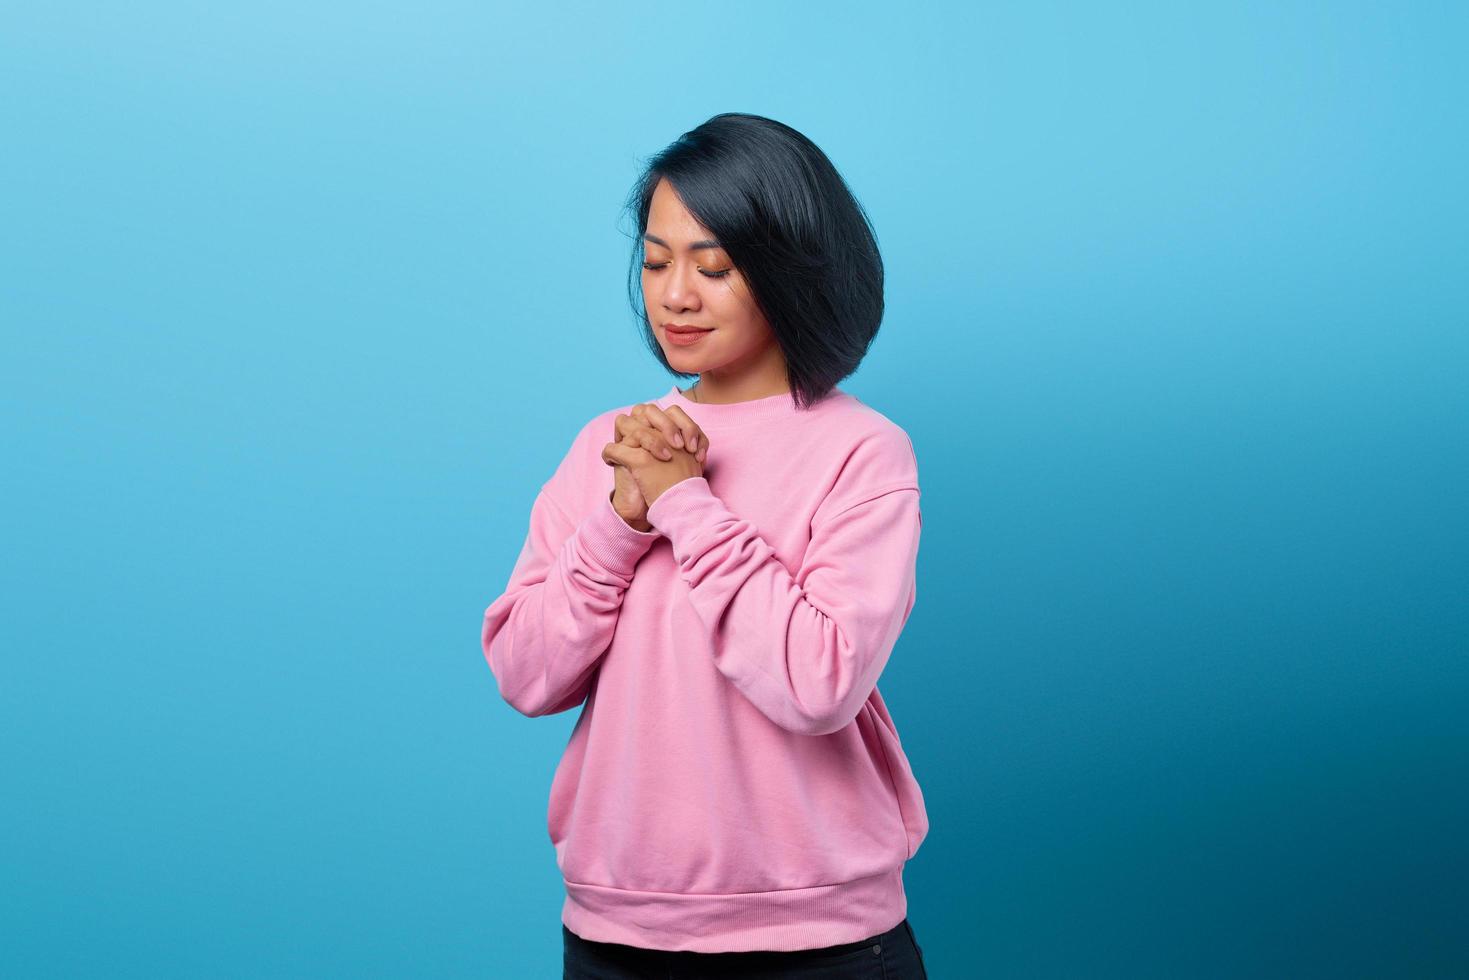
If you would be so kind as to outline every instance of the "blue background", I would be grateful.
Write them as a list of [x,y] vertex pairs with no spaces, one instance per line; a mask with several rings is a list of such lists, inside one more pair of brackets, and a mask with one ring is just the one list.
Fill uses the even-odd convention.
[[530,721],[501,702],[477,642],[482,612],[506,584],[536,492],[585,420],[611,406],[658,397],[674,382],[641,346],[624,291],[631,230],[618,211],[642,159],[717,111],[756,111],[800,128],[831,156],[873,217],[889,268],[888,317],[864,367],[843,385],[908,429],[918,451],[926,504],[918,604],[881,683],[928,801],[932,832],[906,870],[910,917],[935,977],[1441,977],[1469,975],[1469,575],[1464,10],[1463,4],[806,5],[77,4],[8,3],[0,15],[0,403],[4,404],[1,973],[10,976],[559,976],[561,885],[544,822],[548,782],[577,712]]

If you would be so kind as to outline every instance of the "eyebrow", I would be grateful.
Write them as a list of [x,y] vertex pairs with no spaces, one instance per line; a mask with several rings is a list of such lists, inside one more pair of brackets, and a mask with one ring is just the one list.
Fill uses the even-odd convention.
[[[708,249],[721,249],[722,247],[719,242],[711,239],[704,239],[692,242],[687,247],[687,251],[694,251]],[[657,236],[650,233],[645,233],[644,238],[653,243],[667,248],[671,248],[666,241]]]

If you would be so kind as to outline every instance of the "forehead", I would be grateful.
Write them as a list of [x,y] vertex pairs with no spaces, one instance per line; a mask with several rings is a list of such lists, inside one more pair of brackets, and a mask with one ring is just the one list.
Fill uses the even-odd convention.
[[679,249],[687,247],[691,244],[696,247],[718,247],[715,236],[695,219],[685,206],[669,182],[663,178],[656,186],[651,198],[647,227],[647,237],[653,239],[653,244],[664,244],[668,247]]

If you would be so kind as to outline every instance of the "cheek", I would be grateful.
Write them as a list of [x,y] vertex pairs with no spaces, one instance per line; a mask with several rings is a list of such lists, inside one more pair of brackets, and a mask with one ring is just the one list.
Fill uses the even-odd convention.
[[706,294],[711,305],[724,312],[726,316],[736,319],[743,319],[750,304],[749,296],[742,282],[725,280],[713,284],[714,288],[708,290]]
[[642,277],[641,290],[645,306],[650,313],[660,304],[660,294],[655,281],[651,275],[645,272]]
[[752,333],[759,333],[763,318],[760,314],[752,297],[739,282],[720,290],[717,299],[722,321],[738,326],[741,334]]

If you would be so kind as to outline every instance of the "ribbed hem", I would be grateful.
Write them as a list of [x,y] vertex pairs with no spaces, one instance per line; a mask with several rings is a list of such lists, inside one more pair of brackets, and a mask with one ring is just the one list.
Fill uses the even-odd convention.
[[854,942],[891,930],[907,916],[901,865],[890,872],[831,885],[760,892],[724,894],[691,894],[639,891],[565,881],[566,895],[562,913],[562,924],[583,939],[657,949],[701,952],[786,951],[810,949]]
[[675,528],[681,524],[691,526],[696,530],[710,525],[711,509],[723,509],[723,504],[713,493],[706,477],[701,475],[683,479],[664,490],[647,509],[647,519],[659,533],[668,535],[671,541],[675,541],[676,533]]
[[641,532],[629,526],[615,510],[609,495],[578,527],[579,538],[587,554],[609,570],[625,577],[632,574],[638,561],[662,534],[656,528],[647,532]]

